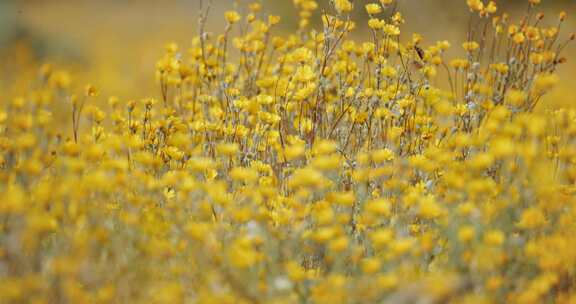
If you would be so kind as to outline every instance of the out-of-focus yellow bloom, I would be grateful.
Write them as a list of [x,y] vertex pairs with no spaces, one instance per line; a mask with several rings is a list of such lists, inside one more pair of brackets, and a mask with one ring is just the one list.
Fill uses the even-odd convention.
[[365,4],[365,8],[367,12],[367,13],[373,15],[378,14],[383,11],[380,5],[376,3],[371,3],[366,5]]
[[234,11],[226,11],[225,14],[225,18],[228,23],[233,24],[238,22],[241,18],[240,14],[238,12]]
[[484,243],[491,246],[499,246],[503,244],[505,240],[505,236],[502,231],[498,230],[492,230],[487,232],[484,236]]

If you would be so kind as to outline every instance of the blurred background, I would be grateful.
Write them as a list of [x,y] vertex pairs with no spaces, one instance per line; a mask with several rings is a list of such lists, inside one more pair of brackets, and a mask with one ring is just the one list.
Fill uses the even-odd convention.
[[[97,85],[105,96],[115,95],[124,98],[137,98],[157,94],[154,79],[154,64],[162,54],[167,43],[176,42],[183,48],[187,48],[196,32],[200,0],[68,0],[0,0],[0,97],[13,96],[28,85],[41,63],[47,62],[71,71],[75,82],[83,85],[88,82]],[[400,0],[399,7],[407,22],[403,29],[404,37],[409,37],[411,32],[421,33],[425,38],[424,44],[446,39],[457,49],[464,39],[468,12],[465,0]],[[549,96],[546,105],[552,106],[576,104],[576,94],[568,94],[572,81],[576,79],[576,49],[573,43],[565,52],[569,62],[561,68],[562,85]],[[576,12],[576,0],[544,0],[539,9],[546,14],[549,25],[555,24],[559,11],[566,11],[569,15],[563,35],[564,40],[575,29],[576,17],[569,14]],[[282,17],[282,25],[277,31],[291,31],[296,28],[297,16],[291,0],[262,0],[265,11]],[[224,27],[223,12],[232,8],[242,12],[249,0],[212,0],[213,6],[208,19],[208,32],[220,33]],[[497,0],[501,13],[503,9],[514,15],[521,15],[526,9],[528,0]],[[356,13],[358,26],[365,26],[366,15],[363,4],[375,1],[357,0]],[[365,33],[365,29],[360,28],[357,32],[359,40]],[[327,6],[330,0],[317,0],[321,6]]]

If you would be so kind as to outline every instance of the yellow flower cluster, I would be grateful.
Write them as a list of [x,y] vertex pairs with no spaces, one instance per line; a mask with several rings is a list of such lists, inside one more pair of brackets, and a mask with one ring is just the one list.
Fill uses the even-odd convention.
[[160,97],[124,101],[112,96],[105,105],[98,89],[90,85],[78,94],[69,74],[43,65],[34,88],[0,107],[0,303],[382,303],[537,303],[544,302],[575,303],[576,294],[576,110],[534,110],[559,80],[555,72],[564,61],[560,52],[575,37],[561,38],[560,27],[566,16],[563,12],[556,25],[544,26],[544,16],[533,12],[540,1],[529,1],[527,14],[516,24],[507,14],[498,15],[494,1],[468,0],[470,27],[462,58],[446,59],[447,41],[425,43],[423,36],[402,34],[403,17],[394,0],[383,0],[365,5],[371,37],[368,41],[354,41],[353,1],[334,0],[332,10],[322,14],[322,31],[308,28],[318,4],[311,0],[294,0],[301,19],[296,33],[275,35],[278,16],[262,17],[260,3],[251,4],[245,16],[235,11],[225,12],[226,30],[216,37],[203,31],[208,12],[201,11],[200,32],[186,52],[171,43],[155,67]]

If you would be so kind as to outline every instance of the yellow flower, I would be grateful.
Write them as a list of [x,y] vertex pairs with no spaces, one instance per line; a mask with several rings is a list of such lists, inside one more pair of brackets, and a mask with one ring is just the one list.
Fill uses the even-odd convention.
[[391,253],[397,256],[403,255],[409,252],[413,247],[414,243],[414,239],[410,238],[404,238],[402,239],[398,239],[394,241],[390,244],[390,247]]
[[341,252],[347,249],[349,245],[349,242],[347,237],[343,236],[341,237],[339,237],[331,241],[330,242],[328,246],[331,251],[336,252]]
[[380,216],[389,216],[391,212],[391,209],[390,202],[384,199],[378,199],[366,202],[365,207],[366,211]]
[[230,172],[230,176],[233,180],[246,182],[249,183],[255,183],[259,176],[257,171],[249,168],[237,167],[233,168]]
[[499,230],[489,230],[491,231],[487,231],[484,235],[484,243],[491,246],[500,246],[504,243],[505,239],[505,236],[503,232]]
[[470,226],[462,226],[458,231],[458,238],[461,242],[465,243],[469,242],[473,239],[475,235],[475,231],[474,227]]
[[356,198],[354,192],[350,191],[346,192],[337,192],[331,193],[327,195],[327,199],[332,202],[336,204],[349,207],[353,205],[356,200]]
[[378,248],[382,248],[390,243],[393,239],[393,233],[391,230],[387,229],[381,229],[373,231],[370,235],[370,239],[372,242],[374,247]]
[[525,37],[524,33],[520,32],[519,32],[515,34],[514,35],[512,39],[517,44],[521,44],[525,41]]
[[471,52],[477,50],[479,48],[479,44],[477,42],[473,41],[471,41],[463,43],[463,47],[466,51]]
[[438,204],[432,195],[427,195],[423,197],[422,197],[420,201],[418,212],[418,215],[423,218],[428,219],[433,219],[438,217],[442,215],[444,212],[443,208]]
[[380,163],[394,160],[394,154],[391,150],[387,149],[378,149],[380,150],[375,150],[373,151],[371,156],[373,161],[377,163]]
[[498,138],[494,140],[490,143],[490,148],[491,154],[498,158],[508,157],[512,156],[515,152],[516,148],[514,144],[510,139],[502,137],[503,138]]
[[375,3],[370,3],[365,6],[367,13],[373,15],[378,14],[382,12],[381,6],[379,4]]
[[497,9],[497,6],[495,2],[493,1],[489,1],[488,5],[485,7],[485,11],[490,14],[492,14],[496,13]]
[[300,82],[308,82],[314,79],[316,75],[314,71],[311,66],[307,65],[305,65],[298,68],[295,75],[295,79]]
[[390,24],[386,24],[383,29],[384,33],[391,36],[399,36],[400,34],[400,30],[397,26]]
[[233,156],[238,152],[239,148],[237,144],[235,143],[222,143],[218,145],[217,144],[216,150],[220,155],[229,156],[229,157]]
[[333,0],[334,5],[336,9],[339,13],[347,13],[353,10],[353,4],[348,0]]
[[547,222],[546,217],[543,211],[536,207],[532,207],[523,211],[520,220],[517,224],[518,227],[524,229],[535,229],[544,226]]
[[279,23],[281,18],[280,16],[274,15],[270,15],[268,18],[268,24],[271,25],[275,25]]
[[528,0],[531,5],[537,5],[541,3],[541,0]]
[[467,0],[468,7],[469,7],[471,11],[479,11],[483,10],[484,6],[484,2],[483,4],[482,0]]
[[307,275],[305,269],[304,269],[297,263],[293,261],[291,261],[287,263],[285,267],[289,278],[293,281],[295,282],[299,282],[305,279],[306,279]]
[[209,223],[201,222],[190,222],[185,228],[185,230],[192,239],[200,241],[204,241],[208,236],[211,229]]
[[313,57],[312,51],[304,47],[302,47],[297,49],[290,55],[292,55],[292,59],[297,62],[301,62],[302,63],[310,61]]
[[336,229],[333,227],[322,227],[315,231],[312,237],[313,240],[319,243],[325,243],[333,239],[336,235]]
[[377,258],[366,258],[362,260],[361,265],[362,271],[367,274],[371,274],[375,273],[379,271],[382,265],[381,261]]
[[386,21],[375,18],[370,18],[368,22],[369,27],[373,29],[382,29],[384,26]]
[[399,283],[399,280],[397,276],[393,274],[382,274],[378,276],[376,280],[379,287],[385,290],[389,290],[395,288],[396,288]]
[[89,97],[94,97],[98,96],[98,92],[94,85],[87,85],[85,88],[85,95]]
[[245,237],[236,239],[232,243],[228,251],[228,258],[231,265],[237,268],[244,269],[248,268],[252,266],[258,262],[260,258],[260,254],[255,250],[253,242],[249,239]]
[[538,74],[534,79],[533,89],[533,93],[536,94],[542,94],[548,91],[554,87],[558,82],[559,81],[559,77],[555,74]]
[[238,22],[241,18],[240,14],[238,12],[234,11],[226,11],[225,14],[225,18],[228,23],[233,24]]

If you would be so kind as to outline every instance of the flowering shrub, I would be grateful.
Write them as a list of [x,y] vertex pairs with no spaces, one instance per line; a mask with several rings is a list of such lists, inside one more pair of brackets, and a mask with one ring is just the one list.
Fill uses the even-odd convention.
[[102,107],[98,90],[89,84],[81,94],[75,91],[69,74],[46,65],[40,69],[39,80],[30,92],[1,106],[0,122],[0,299],[7,303],[295,303],[440,303],[451,302],[574,303],[576,297],[576,110],[534,111],[544,96],[559,80],[554,73],[565,60],[560,53],[575,36],[561,37],[564,12],[552,26],[536,9],[539,0],[529,0],[527,13],[515,24],[507,14],[497,15],[496,3],[467,0],[471,20],[461,59],[445,59],[449,41],[426,44],[418,33],[401,40],[403,19],[394,0],[383,0],[365,5],[371,38],[363,42],[353,40],[352,0],[332,0],[332,11],[321,12],[322,30],[312,29],[309,21],[318,4],[311,0],[293,0],[301,18],[296,32],[285,36],[273,34],[280,17],[262,15],[259,3],[251,4],[246,17],[233,10],[225,13],[225,33],[214,37],[204,30],[210,7],[201,9],[198,35],[186,53],[171,43],[156,66],[160,97],[125,101],[112,97]]

